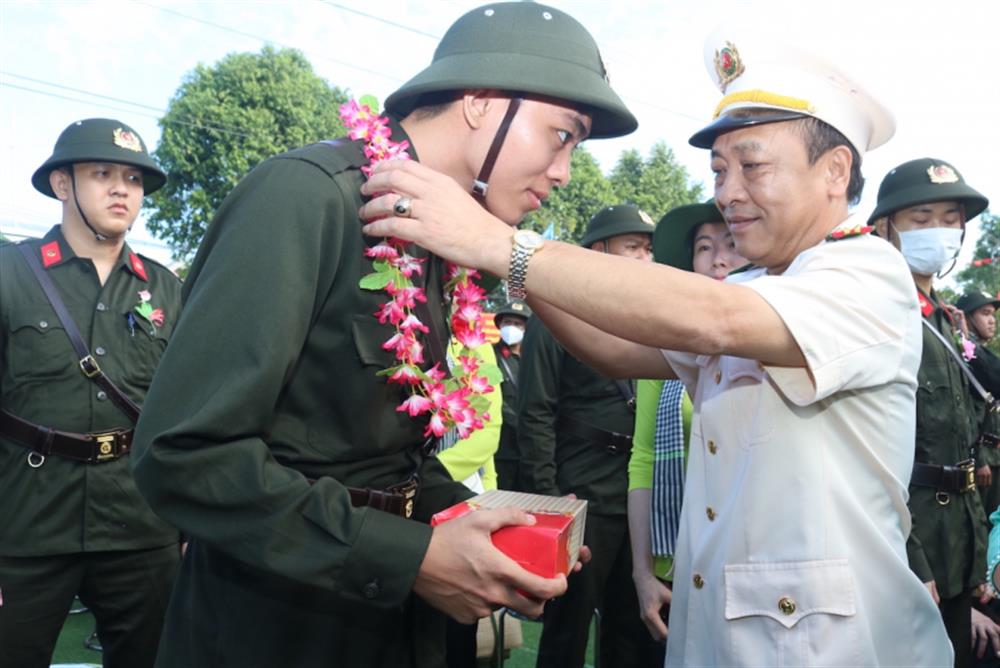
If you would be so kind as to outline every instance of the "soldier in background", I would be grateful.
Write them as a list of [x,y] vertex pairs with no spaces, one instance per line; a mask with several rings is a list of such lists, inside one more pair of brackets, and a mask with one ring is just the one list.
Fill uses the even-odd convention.
[[507,490],[516,490],[518,486],[519,457],[517,442],[517,392],[520,362],[521,345],[528,320],[532,315],[530,307],[523,300],[513,299],[504,304],[495,314],[494,323],[500,332],[500,340],[493,345],[497,364],[503,376],[501,385],[503,418],[499,446],[494,458],[498,487]]
[[[154,515],[136,488],[128,464],[134,422],[180,312],[180,281],[170,270],[133,251],[124,240],[139,213],[144,195],[157,191],[167,180],[137,133],[120,121],[96,118],[75,122],[61,133],[51,156],[31,177],[36,190],[62,203],[62,220],[41,239],[0,247],[0,490],[0,665],[4,668],[46,668],[74,595],[93,612],[107,668],[151,668],[179,555],[178,532]],[[53,297],[47,295],[40,280],[51,282]]]

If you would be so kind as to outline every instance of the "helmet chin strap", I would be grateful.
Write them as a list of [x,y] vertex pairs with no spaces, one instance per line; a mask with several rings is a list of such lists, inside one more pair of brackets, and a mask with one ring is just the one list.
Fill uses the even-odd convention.
[[[82,209],[77,196],[77,190],[75,178],[75,165],[70,165],[69,168],[73,192],[73,199],[79,214],[84,223],[94,236],[97,241],[102,242],[112,238],[97,231],[89,221]],[[124,236],[124,234],[114,237],[117,238]]]
[[513,119],[522,101],[521,97],[515,97],[510,100],[508,108],[498,128],[495,136],[487,154],[478,176],[475,180],[472,189],[472,196],[486,209],[486,195],[489,186],[488,182],[498,156],[506,137]]

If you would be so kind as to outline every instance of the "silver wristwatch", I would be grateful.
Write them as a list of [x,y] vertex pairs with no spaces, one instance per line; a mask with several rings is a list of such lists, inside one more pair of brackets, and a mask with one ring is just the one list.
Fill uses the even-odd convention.
[[531,256],[543,246],[545,240],[537,233],[530,230],[518,230],[514,232],[507,286],[508,299],[526,299],[525,283],[528,265]]

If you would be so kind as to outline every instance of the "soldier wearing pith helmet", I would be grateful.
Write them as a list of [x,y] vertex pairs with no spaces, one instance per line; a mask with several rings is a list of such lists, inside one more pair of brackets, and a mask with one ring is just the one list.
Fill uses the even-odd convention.
[[51,155],[30,178],[37,191],[61,202],[61,221],[42,238],[0,248],[0,484],[6,500],[0,512],[0,648],[0,666],[23,668],[48,666],[68,608],[76,595],[94,612],[105,666],[152,667],[169,594],[180,553],[178,532],[156,516],[139,493],[129,470],[129,453],[138,411],[180,311],[180,281],[166,268],[132,250],[124,239],[139,213],[143,198],[163,185],[166,178],[137,132],[118,120],[96,118],[75,122],[60,134]]
[[530,306],[523,300],[513,299],[502,305],[494,314],[494,323],[500,334],[500,340],[494,344],[494,351],[503,379],[501,384],[503,419],[501,430],[500,442],[494,457],[498,488],[506,490],[516,490],[518,483],[519,458],[516,433],[517,421],[517,401],[521,346],[528,321],[532,314]]
[[869,219],[878,234],[898,248],[909,266],[924,325],[922,355],[918,374],[914,468],[910,481],[908,504],[915,524],[906,545],[910,565],[937,603],[956,654],[955,666],[972,665],[970,616],[973,590],[984,582],[987,533],[986,516],[975,482],[976,469],[985,469],[981,477],[988,477],[996,455],[991,451],[976,452],[980,434],[993,430],[993,416],[983,411],[983,402],[969,382],[967,364],[974,354],[974,343],[963,334],[964,314],[953,306],[943,304],[934,289],[934,278],[952,269],[960,250],[968,221],[986,209],[989,200],[966,183],[959,171],[951,164],[938,158],[923,158],[902,163],[887,174],[880,185],[877,204]]
[[[397,363],[385,345],[397,332],[391,323],[375,316],[391,299],[384,290],[361,290],[359,280],[374,271],[373,246],[363,237],[358,216],[368,163],[363,142],[343,140],[303,147],[263,162],[240,183],[219,208],[185,282],[186,307],[162,373],[157,375],[137,437],[136,479],[158,513],[194,536],[181,567],[161,647],[160,666],[215,666],[220,655],[233,664],[311,666],[336,661],[348,666],[442,666],[444,613],[468,624],[502,603],[537,617],[544,601],[564,592],[565,580],[535,577],[503,556],[489,541],[490,530],[528,519],[515,511],[482,511],[430,528],[430,516],[471,494],[431,456],[434,425],[406,389],[379,372]],[[608,84],[597,45],[584,27],[566,13],[541,4],[514,2],[481,6],[460,17],[442,38],[430,65],[386,99],[392,143],[407,141],[410,160],[379,164],[374,174],[397,171],[399,182],[387,187],[396,215],[426,215],[434,206],[410,191],[414,180],[468,197],[469,212],[489,211],[514,225],[568,179],[571,151],[583,138],[624,135],[636,127],[635,119]],[[428,301],[413,307],[428,332],[417,331],[424,368],[447,369],[443,262],[412,245],[403,258]]]
[[[631,579],[632,561],[626,509],[627,473],[634,422],[635,381],[609,378],[577,358],[557,341],[554,335],[537,317],[529,322],[523,346],[519,379],[517,439],[520,462],[520,490],[551,495],[573,494],[589,502],[585,538],[594,558],[582,572],[571,575],[568,593],[547,605],[538,653],[537,668],[563,667],[583,668],[589,631],[595,608],[600,611],[599,641],[601,665],[644,666],[662,664],[663,646],[653,641],[639,619],[638,603]],[[652,219],[634,205],[614,205],[600,210],[590,220],[579,245],[601,253],[651,263]],[[627,282],[619,287],[623,292],[632,288]]]
[[[866,233],[866,219],[849,213],[862,188],[860,157],[893,135],[893,117],[861,83],[835,65],[837,53],[827,58],[791,45],[771,29],[741,24],[722,27],[707,39],[704,54],[709,75],[721,92],[715,120],[690,140],[705,149],[714,175],[714,197],[742,255],[756,266],[721,282],[673,268],[591,253],[556,241],[527,245],[497,218],[462,205],[469,198],[413,183],[407,195],[435,200],[434,210],[404,218],[386,214],[392,197],[377,197],[362,210],[370,235],[394,234],[414,240],[453,261],[503,277],[527,295],[537,315],[573,354],[611,377],[679,377],[692,391],[695,411],[675,563],[669,630],[667,665],[945,665],[954,660],[944,626],[929,594],[905,562],[905,540],[909,530],[906,481],[912,469],[916,377],[920,351],[920,317],[906,263],[893,248]],[[366,186],[377,191],[393,181],[376,174]]]

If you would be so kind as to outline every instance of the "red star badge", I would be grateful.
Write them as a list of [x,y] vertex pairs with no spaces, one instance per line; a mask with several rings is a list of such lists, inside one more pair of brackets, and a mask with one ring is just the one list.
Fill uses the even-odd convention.
[[57,241],[53,241],[46,244],[41,247],[41,255],[43,266],[47,268],[62,261],[61,250]]
[[130,264],[133,272],[143,280],[148,282],[148,278],[143,261],[134,252],[130,252],[129,255]]

